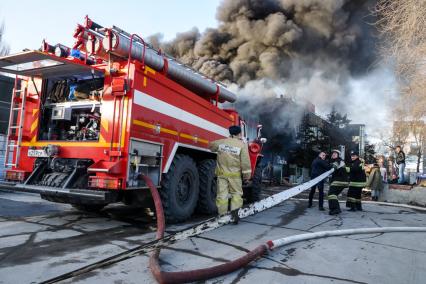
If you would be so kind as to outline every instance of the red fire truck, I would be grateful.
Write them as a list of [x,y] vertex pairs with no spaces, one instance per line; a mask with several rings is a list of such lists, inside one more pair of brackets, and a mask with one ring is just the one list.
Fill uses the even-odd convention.
[[[148,175],[160,189],[166,217],[169,222],[178,222],[189,218],[196,209],[205,213],[213,213],[215,209],[215,181],[214,177],[215,157],[207,148],[209,142],[227,136],[229,125],[242,125],[243,135],[247,139],[247,126],[236,110],[221,107],[223,102],[233,103],[237,97],[219,83],[212,80],[159,51],[153,49],[138,36],[129,34],[117,27],[105,28],[86,17],[83,25],[78,25],[74,34],[76,42],[72,49],[60,44],[53,46],[44,41],[41,50],[28,51],[0,58],[0,71],[17,75],[12,97],[6,156],[6,187],[13,181],[15,190],[40,193],[42,198],[50,201],[68,203],[81,210],[99,210],[109,203],[122,201],[127,204],[140,204],[147,200],[148,192],[140,174]],[[253,141],[247,144],[251,158],[255,185],[259,182],[259,172],[255,170],[259,162],[263,141],[260,137],[260,126]]]

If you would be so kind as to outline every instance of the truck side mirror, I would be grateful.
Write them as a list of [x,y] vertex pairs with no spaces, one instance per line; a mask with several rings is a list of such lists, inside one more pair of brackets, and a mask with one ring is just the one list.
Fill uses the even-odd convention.
[[259,125],[261,124],[257,125],[257,139],[261,139],[261,131],[263,127],[263,125]]

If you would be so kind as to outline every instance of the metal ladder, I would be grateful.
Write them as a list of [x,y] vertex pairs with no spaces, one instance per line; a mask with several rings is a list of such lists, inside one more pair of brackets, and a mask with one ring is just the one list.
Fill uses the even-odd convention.
[[[25,109],[27,93],[27,85],[23,88],[18,89],[18,81],[18,76],[16,76],[11,100],[9,121],[8,126],[8,132],[6,140],[5,163],[5,167],[18,167],[19,163],[21,144],[23,136],[23,125],[25,117]],[[9,155],[12,154],[12,162],[9,162]],[[22,82],[26,80],[20,79]]]

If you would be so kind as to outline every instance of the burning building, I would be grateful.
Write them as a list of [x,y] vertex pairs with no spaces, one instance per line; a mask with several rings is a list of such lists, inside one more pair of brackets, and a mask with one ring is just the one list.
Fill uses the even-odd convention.
[[346,159],[349,159],[349,150],[358,150],[363,157],[366,139],[365,134],[365,125],[360,124],[335,125],[315,112],[315,105],[307,101],[301,100],[296,101],[295,99],[284,95],[265,95],[256,110],[251,108],[255,105],[243,100],[237,103],[239,109],[245,110],[241,114],[257,114],[256,121],[263,125],[263,134],[268,140],[264,148],[264,154],[263,167],[268,168],[265,179],[272,179],[267,175],[273,175],[273,180],[280,180],[281,177],[287,178],[291,183],[301,182],[309,178],[309,174],[311,163],[321,150],[329,153],[334,149],[347,149],[346,154]]

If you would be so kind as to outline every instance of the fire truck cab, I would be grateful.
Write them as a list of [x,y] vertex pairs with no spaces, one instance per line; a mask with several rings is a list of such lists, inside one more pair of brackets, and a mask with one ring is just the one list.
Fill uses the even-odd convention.
[[[246,124],[235,109],[220,109],[219,84],[216,94],[208,94],[198,84],[193,87],[167,74],[166,66],[161,69],[149,66],[145,61],[132,58],[132,43],[142,46],[141,42],[127,36],[130,43],[129,51],[124,55],[106,51],[103,56],[87,52],[87,48],[67,48],[61,45],[51,46],[44,42],[42,51],[28,51],[0,58],[0,71],[17,75],[12,96],[6,155],[6,186],[15,190],[40,193],[43,199],[71,204],[78,209],[94,211],[102,209],[107,204],[121,201],[127,204],[142,204],[149,201],[149,194],[140,175],[147,175],[159,187],[167,220],[172,223],[187,220],[195,210],[210,214],[216,211],[215,201],[216,189],[214,173],[216,155],[207,149],[208,142],[228,136],[228,126],[240,124],[246,133]],[[251,158],[255,187],[259,186],[261,173],[256,168],[260,162],[262,143],[259,126],[257,138],[247,144]],[[164,65],[171,65],[170,60],[163,56]],[[259,193],[257,188],[251,192],[253,196]]]

